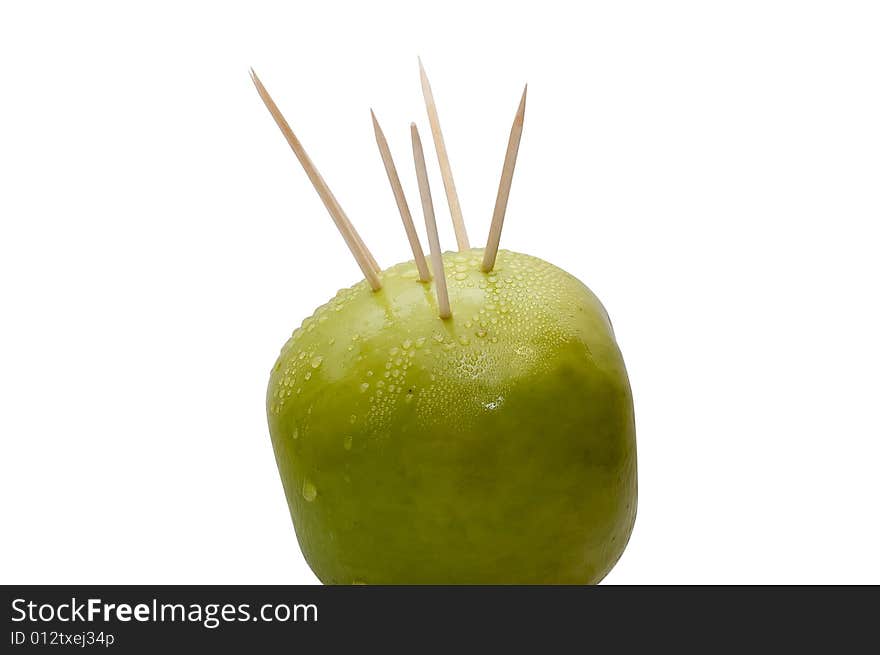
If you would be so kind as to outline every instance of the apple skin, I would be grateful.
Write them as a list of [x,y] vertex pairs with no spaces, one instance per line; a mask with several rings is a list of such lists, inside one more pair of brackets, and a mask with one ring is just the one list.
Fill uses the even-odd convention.
[[440,320],[433,283],[419,283],[413,262],[396,265],[382,273],[383,289],[373,293],[364,281],[341,292],[295,330],[272,370],[267,399],[270,435],[301,550],[318,578],[326,584],[589,584],[599,582],[620,558],[634,525],[637,499],[635,426],[630,385],[609,318],[596,296],[575,277],[536,257],[501,250],[491,274],[480,271],[482,249],[443,253],[453,318]]

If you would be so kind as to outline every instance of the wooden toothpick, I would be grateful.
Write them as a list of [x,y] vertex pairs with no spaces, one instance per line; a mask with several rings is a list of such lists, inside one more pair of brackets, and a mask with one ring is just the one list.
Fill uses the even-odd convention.
[[482,263],[482,270],[487,273],[493,269],[497,254],[515,166],[523,128],[527,89],[526,85],[511,129],[493,214],[491,225]]
[[411,132],[413,153],[418,183],[429,243],[438,301],[440,319],[447,319],[451,317],[451,311],[436,222],[422,145],[416,124],[411,123]]
[[379,268],[366,246],[318,171],[275,103],[253,69],[250,70],[251,78],[261,98],[299,161],[335,223],[372,289],[376,291],[381,289],[381,282],[378,276]]
[[374,113],[371,108],[371,114],[376,140],[393,193],[411,248],[419,274],[419,280],[425,282],[430,281],[431,276],[413,221],[410,211],[387,141]]
[[419,59],[421,85],[439,164],[459,251],[471,248],[469,242],[451,169],[447,152],[431,87],[420,58]]

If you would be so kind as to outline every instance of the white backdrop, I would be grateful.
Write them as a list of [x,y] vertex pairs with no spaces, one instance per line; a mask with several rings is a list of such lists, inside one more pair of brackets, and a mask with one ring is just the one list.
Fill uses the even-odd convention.
[[[431,78],[471,240],[485,240],[510,123],[524,82],[529,82],[529,108],[501,246],[541,256],[577,275],[600,296],[612,316],[634,390],[639,448],[639,515],[631,543],[607,583],[880,582],[878,365],[878,223],[880,208],[880,9],[872,2],[445,2],[439,3],[143,3],[5,3],[0,11],[0,153],[0,581],[7,583],[316,583],[298,550],[270,446],[263,402],[269,370],[285,338],[313,308],[358,279],[360,272],[248,79],[248,66],[255,67],[382,265],[407,258],[408,248],[372,135],[369,106],[382,121],[412,205],[418,203],[407,132],[412,119],[428,134],[415,57],[421,55]],[[455,246],[432,146],[428,155],[443,245]]]

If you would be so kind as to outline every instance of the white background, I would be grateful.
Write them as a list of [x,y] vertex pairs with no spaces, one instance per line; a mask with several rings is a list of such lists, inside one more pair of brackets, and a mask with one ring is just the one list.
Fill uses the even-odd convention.
[[[465,3],[142,3],[4,3],[0,18],[0,578],[7,583],[316,583],[300,554],[277,473],[265,422],[264,397],[269,370],[285,338],[313,308],[358,279],[359,271],[250,83],[247,67],[254,65],[382,265],[407,259],[407,246],[374,141],[367,108],[374,107],[385,129],[411,202],[417,199],[408,138],[410,119],[426,130],[415,56],[421,54],[432,81],[472,242],[485,240],[510,123],[524,82],[530,83],[526,125],[501,246],[546,258],[581,278],[607,304],[630,372],[636,405],[640,495],[637,528],[609,583],[735,583],[880,582],[878,367],[880,164],[880,12],[872,2]],[[430,139],[426,142],[443,244],[455,247]]]

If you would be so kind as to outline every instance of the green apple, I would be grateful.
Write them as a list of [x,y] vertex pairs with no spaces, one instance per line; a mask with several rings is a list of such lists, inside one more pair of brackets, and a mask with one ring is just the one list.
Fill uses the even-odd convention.
[[576,278],[539,258],[501,250],[492,273],[481,272],[482,249],[443,253],[453,318],[440,320],[433,283],[421,283],[412,261],[382,272],[383,289],[373,293],[364,281],[340,292],[292,333],[272,371],[267,398],[270,433],[281,477],[301,549],[316,575],[326,584],[583,584],[601,581],[619,558],[634,526],[637,496],[635,427],[630,386],[609,318],[596,296]]

